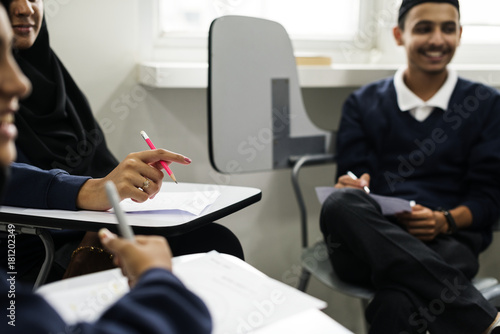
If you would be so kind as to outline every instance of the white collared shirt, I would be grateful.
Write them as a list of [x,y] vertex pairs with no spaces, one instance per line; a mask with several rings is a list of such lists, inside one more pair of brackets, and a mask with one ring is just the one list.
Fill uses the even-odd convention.
[[431,113],[434,108],[439,108],[443,110],[447,110],[450,99],[458,80],[458,76],[455,70],[451,69],[448,69],[448,76],[445,82],[432,98],[427,101],[424,101],[416,95],[408,88],[404,82],[403,75],[407,67],[403,67],[398,70],[394,76],[394,83],[397,96],[397,102],[400,110],[404,112],[409,111],[412,116],[417,120],[421,122],[425,120]]

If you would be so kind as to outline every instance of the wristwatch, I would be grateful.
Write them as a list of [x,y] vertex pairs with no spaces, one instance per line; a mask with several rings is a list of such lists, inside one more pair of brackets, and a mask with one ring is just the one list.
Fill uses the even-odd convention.
[[442,212],[449,226],[449,232],[448,230],[447,234],[453,234],[457,232],[458,230],[458,228],[455,221],[453,217],[449,211],[440,207],[436,209],[441,212]]

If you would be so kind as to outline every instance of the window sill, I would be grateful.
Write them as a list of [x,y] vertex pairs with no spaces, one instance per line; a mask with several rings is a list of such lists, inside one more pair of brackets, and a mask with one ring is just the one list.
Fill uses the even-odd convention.
[[[394,75],[399,65],[338,64],[328,66],[298,66],[299,82],[303,88],[324,88],[347,87],[358,87],[377,80]],[[154,88],[207,88],[208,78],[208,65],[204,63],[176,63],[144,62],[139,65],[139,83]],[[494,86],[500,86],[500,65],[493,64],[477,65],[458,64],[453,66],[462,77]]]

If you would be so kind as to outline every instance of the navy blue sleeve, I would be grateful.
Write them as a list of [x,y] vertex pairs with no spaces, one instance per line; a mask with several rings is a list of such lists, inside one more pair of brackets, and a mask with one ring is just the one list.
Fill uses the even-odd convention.
[[[110,334],[114,333],[127,334],[137,333],[160,334],[183,334],[187,333],[206,334],[211,333],[212,325],[210,315],[206,307],[200,299],[184,287],[182,283],[169,271],[161,269],[152,269],[143,275],[134,289],[115,303],[94,323],[80,323],[69,327],[49,304],[41,297],[16,285],[14,298],[6,298],[10,289],[9,282],[3,271],[0,275],[0,291],[3,296],[0,303],[1,307],[7,314],[0,323],[0,333],[53,333]],[[13,300],[14,304],[11,318],[9,308]]]
[[95,333],[97,328],[100,333],[119,333],[123,334],[134,333],[166,334],[183,333],[195,333],[200,334],[211,333],[212,324],[209,312],[203,302],[195,295],[188,290],[184,286],[171,272],[160,269],[154,269],[145,273],[134,289],[103,314],[99,320],[93,325],[85,324],[81,326],[83,334]]
[[3,205],[34,208],[41,209],[52,209],[77,210],[76,203],[77,196],[82,186],[90,177],[77,176],[71,175],[64,171],[59,169],[45,170],[23,163],[13,163],[11,166],[11,176],[6,186],[5,193],[9,195],[1,201]]
[[484,107],[480,110],[475,111],[476,121],[480,129],[478,138],[475,142],[468,156],[468,168],[464,179],[467,185],[467,192],[461,204],[469,208],[473,217],[473,222],[469,229],[478,230],[491,229],[491,225],[499,219],[500,213],[500,99],[500,95],[495,89],[480,85],[477,85],[476,92],[476,96],[484,96]]
[[370,158],[375,154],[368,144],[369,142],[363,124],[362,115],[356,94],[351,94],[344,104],[342,111],[342,115],[337,136],[336,147],[337,155],[337,178],[346,174],[348,170],[352,171],[355,175],[361,175],[365,173],[373,174],[370,168]]

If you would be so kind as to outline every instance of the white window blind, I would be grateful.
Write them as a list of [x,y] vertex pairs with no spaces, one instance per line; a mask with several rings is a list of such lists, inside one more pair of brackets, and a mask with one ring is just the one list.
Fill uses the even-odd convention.
[[244,15],[264,18],[279,22],[285,27],[292,39],[333,40],[348,40],[353,38],[359,29],[360,7],[360,0],[228,0],[159,0],[159,22],[162,35],[168,37],[203,37],[207,36],[210,24],[213,19],[225,15]]
[[461,22],[464,28],[462,38],[462,42],[468,44],[491,44],[500,42],[500,1],[496,0],[461,0],[460,2]]

